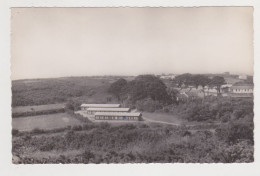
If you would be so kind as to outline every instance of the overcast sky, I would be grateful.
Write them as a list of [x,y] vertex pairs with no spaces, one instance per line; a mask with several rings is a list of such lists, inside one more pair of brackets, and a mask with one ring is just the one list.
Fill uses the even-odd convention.
[[221,73],[227,71],[240,74],[253,74],[253,9],[249,7],[204,7],[202,8],[12,8],[11,49],[12,79],[42,78],[70,76],[109,75],[128,75],[174,73]]

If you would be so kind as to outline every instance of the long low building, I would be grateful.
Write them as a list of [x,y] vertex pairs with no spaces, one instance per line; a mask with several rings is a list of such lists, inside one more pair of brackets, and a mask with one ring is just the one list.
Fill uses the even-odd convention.
[[232,97],[243,98],[248,98],[253,97],[254,87],[254,85],[253,84],[241,83],[235,83],[230,89],[230,93],[228,94]]
[[119,120],[132,121],[137,121],[141,120],[142,114],[140,113],[119,113],[103,112],[98,112],[96,113],[95,114],[95,120],[117,120],[121,121]]
[[87,110],[87,114],[94,114],[98,112],[109,112],[118,113],[129,112],[130,110],[130,108],[88,108]]
[[81,110],[87,110],[89,108],[119,108],[120,106],[120,104],[82,104],[81,106]]

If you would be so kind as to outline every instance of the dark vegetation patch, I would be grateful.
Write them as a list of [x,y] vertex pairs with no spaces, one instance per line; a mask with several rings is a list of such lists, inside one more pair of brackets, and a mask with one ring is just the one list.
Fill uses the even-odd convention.
[[45,79],[41,79],[37,81],[30,81],[22,80],[12,81],[12,107],[19,106],[40,105],[60,103],[63,103],[70,99],[82,97],[90,99],[92,96],[96,96],[94,99],[101,101],[106,101],[106,96],[110,96],[106,93],[110,84],[109,82],[115,78],[106,78],[108,79],[102,78],[103,79],[88,77],[73,77],[71,78],[67,78]]
[[[108,123],[94,124],[88,124],[64,129],[64,133],[59,133],[55,136],[41,135],[51,132],[35,130],[29,133],[21,133],[19,138],[13,138],[13,146],[12,150],[13,154],[19,158],[18,163],[157,163],[180,162],[197,162],[201,163],[210,162],[222,162],[226,163],[235,162],[253,162],[253,142],[252,133],[244,133],[244,131],[234,130],[238,127],[233,124],[227,124],[227,128],[219,128],[215,133],[205,130],[202,131],[198,130],[194,133],[190,133],[189,128],[183,127],[161,126],[148,126],[144,124],[136,124],[138,125],[129,124],[118,126],[112,126]],[[55,152],[57,155],[50,157],[42,157],[40,158],[33,155],[40,152]],[[72,156],[66,155],[66,152],[76,150],[81,153]],[[251,129],[251,126],[245,127],[244,125],[245,130]],[[229,141],[230,138],[235,140]],[[30,151],[28,154],[28,148]]]
[[63,108],[59,108],[61,109],[55,109],[47,110],[39,111],[23,112],[12,113],[12,118],[25,117],[31,116],[44,115],[53,114],[60,113],[64,113],[65,111],[65,109]]

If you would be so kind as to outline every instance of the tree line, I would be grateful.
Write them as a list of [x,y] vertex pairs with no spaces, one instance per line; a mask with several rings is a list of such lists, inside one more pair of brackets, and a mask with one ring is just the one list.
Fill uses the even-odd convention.
[[[176,102],[176,96],[177,92],[173,90],[168,90],[166,85],[160,78],[153,75],[139,75],[133,80],[128,82],[124,79],[120,79],[110,85],[108,92],[114,95],[119,101],[129,99],[132,103],[136,103],[139,100],[143,100],[148,98],[163,104],[172,104]],[[219,76],[214,76],[212,79],[205,75],[194,75],[187,73],[185,74],[179,75],[171,82],[178,87],[183,87],[193,86],[197,88],[199,86],[206,87],[204,86],[216,87],[219,94],[220,92],[221,86],[226,83],[224,78]]]
[[139,75],[141,76],[137,76],[134,80],[128,82],[124,79],[120,79],[113,83],[111,85],[108,90],[108,92],[112,94],[116,97],[117,97],[119,101],[122,101],[127,100],[134,104],[139,100],[150,99],[154,101],[158,101],[160,103],[165,104],[169,104],[172,100],[167,91],[167,87],[162,80],[157,77],[153,75]]
[[172,81],[178,86],[176,87],[182,87],[182,86],[186,87],[189,86],[193,86],[197,88],[201,85],[204,90],[205,86],[212,87],[216,87],[217,92],[220,93],[221,86],[225,84],[226,84],[226,82],[224,78],[220,76],[214,76],[213,78],[209,78],[209,77],[205,75],[197,74],[194,75],[187,73],[179,75]]

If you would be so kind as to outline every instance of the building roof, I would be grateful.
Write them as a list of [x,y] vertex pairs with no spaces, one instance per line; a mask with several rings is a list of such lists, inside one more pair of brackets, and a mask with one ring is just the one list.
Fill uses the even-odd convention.
[[232,86],[231,89],[253,89],[253,85],[238,85],[236,86]]
[[241,81],[243,82],[237,82],[232,85],[234,86],[254,86],[252,85],[254,84],[245,82]]
[[232,87],[232,84],[225,84],[220,87],[222,88],[228,88]]
[[81,107],[85,107],[98,108],[115,108],[120,107],[120,104],[82,104]]
[[141,115],[141,113],[136,113],[138,112],[133,113],[129,112],[131,113],[118,113],[104,112],[99,112],[95,113],[95,116],[120,116],[118,117],[127,116],[136,117]]
[[117,111],[120,112],[126,112],[130,110],[130,108],[88,108],[87,111],[104,111],[117,112]]

